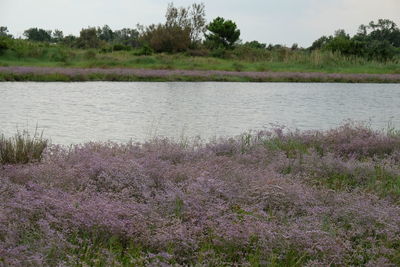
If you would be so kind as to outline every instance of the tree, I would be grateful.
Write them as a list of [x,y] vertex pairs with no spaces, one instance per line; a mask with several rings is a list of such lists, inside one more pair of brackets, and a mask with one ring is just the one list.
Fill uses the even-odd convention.
[[230,20],[226,20],[220,17],[218,17],[211,22],[211,23],[207,25],[206,29],[212,33],[206,35],[206,39],[209,45],[213,48],[233,48],[235,43],[239,40],[240,35],[240,31],[237,27],[236,23]]
[[328,37],[327,36],[323,36],[321,37],[312,43],[311,47],[307,48],[312,51],[315,50],[321,49],[333,38],[332,36]]
[[366,54],[369,59],[376,59],[382,61],[386,61],[392,59],[396,55],[396,51],[393,45],[390,44],[388,40],[381,41],[373,40],[373,41],[366,44]]
[[182,28],[178,26],[167,26],[162,24],[154,25],[154,24],[147,27],[142,33],[140,39],[143,44],[150,46],[150,48],[157,52],[169,52],[169,53],[185,51],[189,48],[191,43],[190,36],[190,30],[187,28]]
[[62,43],[67,46],[72,47],[76,44],[77,37],[73,35],[69,35],[65,36],[62,40]]
[[60,42],[63,41],[64,36],[62,31],[57,29],[53,31],[52,36],[52,41],[56,42]]
[[251,48],[260,49],[264,49],[266,48],[266,44],[265,43],[261,43],[255,40],[253,41],[244,43],[244,45],[243,46]]
[[0,37],[3,37],[12,38],[12,35],[8,34],[8,32],[9,32],[7,27],[5,26],[0,26]]
[[386,19],[379,19],[377,23],[371,22],[370,23],[368,28],[372,30],[369,34],[370,39],[373,40],[381,41],[385,41],[389,42],[392,46],[396,47],[400,47],[400,30],[394,22],[390,20]]
[[114,41],[121,44],[128,46],[134,47],[138,47],[139,45],[139,40],[138,42],[139,36],[139,31],[135,29],[126,28],[122,28],[124,29],[114,31]]
[[0,36],[0,55],[3,55],[5,51],[11,47],[11,41],[13,41],[9,38],[5,36]]
[[201,39],[201,35],[205,30],[205,7],[203,3],[199,4],[194,4],[186,8],[182,7],[176,8],[171,2],[168,6],[165,17],[167,21],[163,24],[151,25],[145,28],[145,27],[139,25],[138,28],[141,31],[140,36],[140,40],[143,45],[147,45],[156,52],[176,52],[185,51],[192,47],[194,47],[200,43]]
[[359,27],[358,34],[354,38],[360,41],[370,42],[375,41],[385,41],[389,42],[392,46],[396,47],[400,47],[400,30],[396,24],[396,23],[390,20],[386,19],[380,19],[376,22],[372,21],[367,25],[362,25]]
[[101,29],[100,26],[97,30],[97,35],[101,41],[102,40],[108,42],[112,42],[114,39],[114,33],[108,25],[104,25]]
[[346,33],[344,29],[339,29],[335,31],[334,36],[336,38],[350,39],[350,35]]
[[324,36],[314,42],[309,49],[311,50],[318,49],[336,52],[346,56],[357,56],[376,60],[385,61],[393,59],[399,52],[396,51],[396,47],[400,47],[400,30],[394,22],[386,19],[379,19],[376,23],[372,21],[367,25],[361,25],[358,30],[358,33],[352,37],[343,30],[339,30],[335,32],[334,36],[330,36],[328,37]]
[[101,43],[100,40],[97,35],[97,32],[96,28],[92,27],[90,27],[86,29],[82,29],[80,32],[80,36],[77,40],[77,46],[80,48],[99,48]]
[[204,2],[199,4],[194,3],[190,12],[191,16],[191,37],[192,43],[195,43],[200,42],[206,30],[205,8]]
[[192,45],[196,45],[201,41],[202,35],[205,31],[206,20],[205,17],[205,7],[204,3],[197,4],[195,3],[188,7],[187,8],[181,7],[178,8],[174,7],[173,3],[169,3],[167,8],[166,17],[165,27],[170,28],[175,28],[179,27],[183,31],[188,31],[190,40]]
[[31,28],[29,29],[24,31],[23,35],[27,37],[29,39],[27,40],[35,41],[46,42],[50,42],[51,40],[51,35],[52,31],[51,30],[47,30],[35,28]]

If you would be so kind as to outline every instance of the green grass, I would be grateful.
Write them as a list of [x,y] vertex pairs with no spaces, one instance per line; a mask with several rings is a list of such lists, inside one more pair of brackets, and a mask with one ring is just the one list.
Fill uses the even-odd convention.
[[[382,163],[376,162],[374,168],[366,170],[361,166],[349,170],[343,167],[339,168],[332,168],[332,166],[320,166],[321,169],[314,173],[315,169],[308,169],[303,165],[305,161],[304,157],[311,155],[312,152],[316,152],[319,157],[323,157],[335,151],[328,147],[323,148],[323,144],[318,142],[306,143],[302,142],[300,138],[291,137],[284,139],[276,137],[259,140],[250,134],[244,134],[241,140],[242,146],[241,151],[245,152],[258,142],[270,151],[283,152],[289,160],[280,170],[282,174],[291,174],[295,175],[302,171],[307,177],[308,182],[314,186],[322,186],[337,191],[349,191],[360,190],[371,193],[383,198],[389,198],[395,201],[400,201],[400,176],[389,169]],[[400,136],[399,131],[392,128],[388,128],[386,135],[396,138]],[[375,151],[375,160],[390,153],[383,151],[379,152]],[[366,161],[370,158],[366,157],[359,160]]]
[[327,73],[374,73],[378,74],[391,73],[400,73],[399,58],[389,62],[369,61],[363,58],[347,57],[335,53],[318,51],[311,53],[304,51],[276,51],[239,49],[225,53],[225,58],[219,58],[208,56],[191,56],[185,53],[173,54],[156,54],[148,56],[138,56],[136,50],[111,52],[104,53],[99,50],[89,50],[75,49],[54,45],[27,42],[22,40],[14,40],[14,48],[6,50],[0,57],[0,66],[43,66],[47,67],[112,68],[118,67],[127,68],[162,69],[207,70],[252,71],[322,72]]
[[[258,267],[263,262],[271,266],[279,267],[288,266],[302,266],[311,259],[307,254],[301,253],[294,248],[290,250],[281,251],[276,248],[271,254],[265,255],[257,247],[257,237],[249,241],[250,245],[246,247],[239,246],[234,243],[224,240],[220,240],[216,237],[207,239],[196,248],[192,249],[197,252],[198,257],[191,257],[192,251],[178,251],[172,243],[164,250],[168,251],[169,256],[160,254],[153,249],[148,248],[141,244],[123,238],[118,236],[110,236],[106,234],[85,232],[72,235],[70,241],[75,247],[67,251],[68,257],[57,254],[56,250],[49,249],[47,260],[48,264],[53,264],[52,257],[64,257],[68,263],[73,266],[147,266],[152,263],[161,262],[168,265],[181,264],[191,266],[202,264],[229,262],[240,262],[244,257],[250,262],[250,266]],[[180,262],[176,261],[176,255],[186,254],[186,262]],[[114,262],[109,261],[107,255],[113,255]]]

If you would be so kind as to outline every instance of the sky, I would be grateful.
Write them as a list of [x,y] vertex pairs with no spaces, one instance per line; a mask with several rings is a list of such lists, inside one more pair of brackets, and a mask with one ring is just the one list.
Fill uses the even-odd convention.
[[[296,42],[303,47],[309,47],[313,41],[324,35],[332,35],[336,29],[342,29],[351,34],[356,33],[359,25],[381,18],[392,19],[396,24],[400,25],[400,0],[241,0],[206,0],[202,1],[186,0],[177,0],[173,2],[175,6],[188,6],[195,2],[203,2],[206,7],[206,17],[208,22],[219,16],[233,20],[241,31],[242,42],[256,40],[269,44],[281,44],[289,46]],[[25,29],[36,27],[48,30],[61,29],[65,35],[71,34],[78,35],[80,30],[89,26],[101,26],[107,24],[114,30],[124,28],[135,28],[137,24],[148,25],[154,23],[164,22],[164,17],[167,5],[173,1],[153,0],[0,0],[0,26],[7,26],[10,32],[15,36],[21,36]]]

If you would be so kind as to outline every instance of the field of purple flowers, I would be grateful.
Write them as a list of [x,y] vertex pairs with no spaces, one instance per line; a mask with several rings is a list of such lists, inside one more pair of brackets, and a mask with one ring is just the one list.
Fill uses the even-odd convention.
[[10,67],[0,66],[0,82],[3,81],[235,81],[274,82],[339,82],[360,83],[364,82],[373,83],[400,83],[400,74],[377,74],[365,73],[361,74],[341,73],[301,72],[283,72],[241,71],[205,70],[185,70],[163,69],[144,69],[122,68],[73,68],[51,67],[36,67],[18,66]]
[[142,144],[88,143],[67,148],[55,145],[47,147],[40,162],[0,165],[0,266],[167,266],[171,265],[226,266],[396,266],[400,265],[400,133],[393,131],[377,132],[358,124],[346,124],[330,131],[287,132],[280,129],[247,134],[235,138],[218,140],[207,144],[153,140]]

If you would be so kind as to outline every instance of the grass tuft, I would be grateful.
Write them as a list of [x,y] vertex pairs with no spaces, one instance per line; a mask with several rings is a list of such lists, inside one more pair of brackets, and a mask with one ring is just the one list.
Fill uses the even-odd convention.
[[5,137],[3,133],[0,137],[0,164],[24,164],[32,162],[37,162],[41,161],[43,152],[48,145],[49,141],[42,137],[42,133],[38,134],[36,130],[32,137],[27,130],[21,131],[23,132],[18,131],[13,137]]

